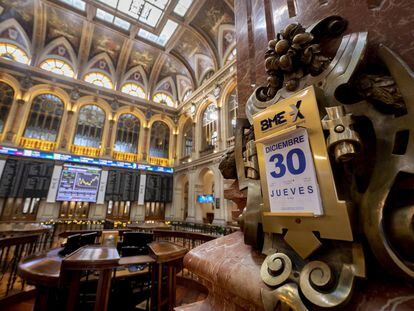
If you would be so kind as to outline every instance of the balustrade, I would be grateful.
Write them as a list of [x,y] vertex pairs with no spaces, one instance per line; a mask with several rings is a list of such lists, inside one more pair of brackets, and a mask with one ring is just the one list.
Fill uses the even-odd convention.
[[170,166],[171,164],[171,163],[170,159],[166,158],[152,157],[148,157],[148,161],[150,164],[162,166]]
[[82,146],[72,145],[70,149],[70,150],[73,154],[80,155],[90,156],[97,157],[101,155],[101,149],[97,148],[88,147]]
[[142,156],[140,154],[128,153],[113,151],[113,158],[117,160],[123,161],[134,162],[138,162],[142,160]]
[[50,241],[51,235],[49,229],[41,229],[36,231],[38,233],[27,234],[7,232],[8,233],[2,232],[2,235],[6,235],[7,237],[0,238],[0,299],[10,295],[18,293],[28,289],[25,282],[17,275],[17,271],[18,263],[25,257],[34,254],[34,253],[43,251],[50,247]]
[[33,139],[31,138],[21,137],[20,141],[20,145],[25,148],[32,149],[36,149],[46,151],[51,151],[55,150],[57,144],[54,142],[43,140]]

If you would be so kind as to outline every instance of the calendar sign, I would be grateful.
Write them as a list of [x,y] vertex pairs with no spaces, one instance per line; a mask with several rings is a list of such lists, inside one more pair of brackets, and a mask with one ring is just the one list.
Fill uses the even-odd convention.
[[267,191],[270,208],[271,213],[287,214],[309,214],[317,216],[323,214],[321,199],[311,149],[309,143],[308,134],[306,128],[296,128],[286,133],[276,136],[267,143],[262,144],[265,166],[268,191]]
[[253,115],[253,120],[255,139],[263,200],[263,231],[279,234],[285,234],[285,239],[302,250],[302,255],[306,253],[306,247],[298,232],[307,232],[311,235],[316,231],[324,238],[352,241],[353,237],[347,203],[338,198],[329,155],[321,122],[321,112],[326,100],[323,93],[314,87],[309,86],[284,99],[277,96],[272,100],[266,103],[267,108]]

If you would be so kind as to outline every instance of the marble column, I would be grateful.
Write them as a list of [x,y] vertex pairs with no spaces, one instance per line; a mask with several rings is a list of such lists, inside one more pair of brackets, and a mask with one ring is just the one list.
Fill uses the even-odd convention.
[[171,164],[178,165],[179,163],[179,161],[177,155],[177,151],[178,137],[178,133],[174,133],[173,135],[172,150],[171,155],[171,159],[173,163]]
[[149,128],[147,127],[144,128],[143,140],[141,153],[142,155],[142,161],[145,162],[147,161],[148,153],[146,153],[150,150],[148,150],[149,138]]
[[106,145],[105,150],[105,154],[108,158],[109,157],[111,156],[111,152],[112,148],[111,147],[112,139],[112,135],[114,128],[115,120],[109,120],[109,129],[107,133]]
[[196,124],[194,121],[192,124],[192,138],[193,136],[192,151],[191,158],[194,159],[197,157],[196,142],[200,140],[196,135]]
[[189,184],[188,205],[188,215],[186,221],[191,222],[195,222],[196,220],[196,190],[195,192],[196,186],[196,179],[195,172],[194,170],[190,170],[188,174]]
[[6,132],[4,143],[7,145],[9,144],[9,145],[13,144],[18,145],[19,143],[20,142],[16,141],[16,136],[19,130],[20,125],[23,120],[20,120],[21,116],[24,114],[24,110],[26,102],[22,99],[17,99],[14,104],[16,108],[12,117],[12,122],[9,123],[8,129],[4,129]]
[[194,123],[194,130],[195,134],[194,138],[195,146],[195,150],[193,159],[198,159],[200,156],[200,151],[202,143],[201,126],[200,124]]
[[[237,57],[237,90],[239,106],[238,115],[243,118],[245,111],[244,105],[256,87],[265,84],[267,77],[264,66],[264,54],[267,48],[268,41],[275,38],[276,34],[286,27],[289,23],[300,23],[305,27],[312,25],[316,22],[330,15],[338,15],[346,19],[349,25],[345,33],[367,31],[369,32],[369,43],[367,51],[367,63],[376,62],[375,51],[377,46],[381,43],[391,47],[410,67],[414,69],[414,54],[409,46],[412,41],[412,34],[409,30],[414,28],[414,7],[411,0],[389,1],[382,1],[368,0],[354,1],[350,6],[348,1],[338,0],[317,1],[303,0],[235,0],[234,3]],[[400,22],[403,15],[404,23]]]
[[68,149],[70,145],[69,138],[70,140],[69,134],[70,136],[70,131],[66,130],[67,129],[73,128],[74,125],[72,125],[74,113],[74,111],[71,110],[67,111],[67,117],[65,127],[60,130],[63,131],[61,140],[60,141],[60,145],[58,149],[62,151],[68,151]]
[[221,225],[225,225],[226,223],[226,216],[227,210],[226,205],[224,201],[224,195],[223,186],[224,188],[223,182],[223,178],[218,168],[219,164],[215,164],[213,168],[214,176],[215,174],[214,187],[214,193],[216,198],[219,198],[219,208],[215,207],[214,212],[214,219],[213,224]]
[[217,130],[218,136],[217,143],[215,147],[215,151],[218,151],[223,149],[222,145],[224,138],[223,140],[222,131],[222,126],[223,122],[221,114],[222,112],[222,107],[217,107]]

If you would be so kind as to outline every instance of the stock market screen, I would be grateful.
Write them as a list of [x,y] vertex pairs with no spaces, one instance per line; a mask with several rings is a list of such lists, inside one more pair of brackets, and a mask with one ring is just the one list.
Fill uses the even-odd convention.
[[90,166],[86,166],[64,165],[60,178],[56,201],[73,201],[92,202],[96,202],[100,182],[101,170],[100,168]]

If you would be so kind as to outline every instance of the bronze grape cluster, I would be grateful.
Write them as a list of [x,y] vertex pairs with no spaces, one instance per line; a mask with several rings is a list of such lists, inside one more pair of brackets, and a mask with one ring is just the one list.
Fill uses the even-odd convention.
[[314,42],[314,36],[308,32],[299,24],[290,24],[278,34],[276,39],[269,41],[267,50],[265,54],[265,67],[268,75],[267,82],[267,87],[261,89],[259,93],[260,99],[265,101],[272,99],[280,88],[284,87],[289,91],[295,91],[299,85],[299,80],[307,74],[316,75],[320,74],[326,67],[330,59],[322,55],[320,45]]

